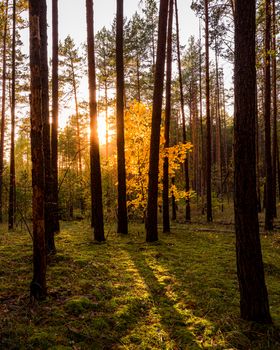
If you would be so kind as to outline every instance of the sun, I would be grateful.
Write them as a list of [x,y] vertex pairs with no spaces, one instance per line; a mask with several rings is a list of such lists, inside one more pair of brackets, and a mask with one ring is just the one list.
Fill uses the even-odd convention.
[[99,140],[99,144],[102,145],[106,144],[106,124],[105,115],[101,114],[99,114],[98,117],[98,126],[97,128]]

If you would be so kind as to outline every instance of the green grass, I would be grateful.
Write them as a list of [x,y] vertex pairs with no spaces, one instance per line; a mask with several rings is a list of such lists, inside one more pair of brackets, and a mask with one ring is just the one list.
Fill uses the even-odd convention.
[[263,238],[264,260],[274,326],[266,327],[242,321],[239,317],[239,297],[235,266],[234,234],[227,233],[209,232],[203,232],[200,225],[175,225],[171,234],[160,234],[160,241],[155,244],[145,244],[144,239],[144,227],[131,225],[129,237],[122,237],[115,234],[113,227],[108,227],[109,234],[105,244],[93,244],[91,230],[84,222],[64,223],[61,233],[56,237],[57,254],[50,262],[47,275],[48,297],[45,302],[31,304],[29,298],[29,286],[32,276],[32,247],[29,235],[24,232],[6,232],[2,228],[0,237],[0,349],[91,349],[95,350],[102,349],[228,349],[249,350],[280,349],[280,258],[280,238],[275,234]]

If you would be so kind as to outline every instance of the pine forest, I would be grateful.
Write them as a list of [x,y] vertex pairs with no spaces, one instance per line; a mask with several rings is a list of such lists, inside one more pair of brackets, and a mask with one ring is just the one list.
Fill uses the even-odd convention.
[[237,350],[280,350],[280,158],[280,1],[273,0],[0,0],[0,326],[0,349],[101,350],[187,350],[204,349]]

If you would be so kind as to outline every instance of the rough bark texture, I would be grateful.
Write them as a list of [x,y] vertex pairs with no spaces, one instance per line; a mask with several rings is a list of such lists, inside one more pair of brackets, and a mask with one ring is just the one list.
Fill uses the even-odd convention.
[[45,209],[44,213],[45,217],[45,239],[47,254],[54,254],[56,250],[54,240],[53,210],[52,200],[53,202],[52,194],[53,188],[51,168],[50,141],[50,130],[49,107],[49,93],[48,70],[47,36],[47,7],[46,0],[41,0],[40,13],[40,26],[41,48],[40,46],[41,54],[41,71],[42,93],[42,111],[43,133],[43,141],[44,163],[45,190]]
[[271,5],[270,0],[266,0],[265,10],[266,14],[265,46],[265,69],[264,92],[265,96],[264,107],[264,114],[265,136],[265,155],[266,177],[266,187],[265,220],[265,230],[273,230],[273,219],[274,213],[273,204],[273,181],[272,170],[271,147],[271,85],[271,79],[270,68],[271,64],[270,54],[271,26],[271,11],[270,7]]
[[117,0],[117,12],[116,19],[117,17],[116,30],[116,59],[117,81],[117,148],[118,170],[118,219],[117,232],[119,233],[128,234],[127,206],[126,201],[126,181],[125,158],[125,150],[124,127],[124,74],[123,51],[123,0]]
[[52,204],[53,208],[52,212],[53,218],[53,232],[60,232],[59,219],[58,194],[58,0],[52,0],[52,114],[51,137],[51,168],[53,180],[53,193]]
[[213,219],[212,216],[212,206],[211,173],[211,165],[212,161],[211,152],[212,147],[211,144],[211,126],[210,103],[210,91],[209,68],[209,27],[208,0],[205,0],[205,67],[206,89],[206,147],[206,189],[207,211],[207,221],[211,223]]
[[12,231],[14,227],[15,205],[15,101],[16,103],[15,96],[15,81],[16,77],[15,75],[16,43],[16,2],[17,1],[13,0],[13,17],[12,40],[12,70],[11,103],[11,136],[10,159],[10,170],[9,193],[9,198],[8,221],[8,229]]
[[[186,143],[187,139],[186,134],[186,126],[185,109],[184,111],[185,106],[183,88],[183,83],[181,65],[180,45],[179,34],[179,22],[178,13],[177,0],[175,0],[176,23],[177,42],[177,46],[178,68],[179,76],[180,92],[181,114],[182,115],[183,143]],[[189,161],[188,156],[187,156],[184,162],[184,166],[185,186],[185,190],[187,193],[190,191],[189,176]],[[186,200],[185,214],[185,218],[186,222],[190,222],[191,218],[190,201],[188,197]]]
[[88,66],[89,96],[90,122],[90,149],[91,195],[92,214],[94,226],[94,239],[97,241],[105,241],[104,231],[103,216],[102,191],[101,172],[100,160],[99,145],[97,126],[97,112],[96,89],[95,55],[93,23],[93,0],[86,0],[87,33]]
[[273,180],[273,203],[274,217],[278,216],[277,215],[276,205],[277,189],[276,182],[277,184],[277,151],[278,147],[277,126],[277,111],[278,113],[277,104],[277,75],[276,40],[276,15],[275,0],[273,0],[272,3],[272,52],[274,53],[272,57],[272,82],[273,88],[272,92],[273,114],[273,137],[272,158]]
[[255,121],[256,99],[255,93],[256,85],[255,52],[255,18],[256,4],[254,0],[236,0],[235,27],[235,91],[234,160],[235,164],[234,181],[234,198],[236,241],[237,269],[240,293],[240,303],[241,317],[247,320],[265,323],[270,323],[271,319],[269,311],[268,298],[264,277],[264,273],[259,232],[257,205],[256,182],[255,131],[256,119]]
[[7,46],[7,35],[8,13],[8,0],[6,0],[5,16],[4,20],[3,39],[3,47],[2,70],[2,95],[1,118],[1,128],[0,161],[0,223],[4,222],[3,221],[3,202],[2,198],[3,188],[3,181],[4,159],[4,155],[5,133],[5,124],[6,102],[6,74]]
[[146,226],[146,242],[153,242],[158,240],[157,221],[158,217],[157,213],[158,195],[159,147],[160,139],[161,111],[162,113],[162,100],[164,77],[165,54],[166,48],[167,19],[168,15],[168,0],[160,0],[159,21],[158,38],[157,51],[157,55],[155,71],[155,78],[153,96],[152,126],[151,133],[150,149],[149,170],[148,195]]
[[41,48],[40,31],[40,6],[42,6],[42,2],[37,0],[29,0],[29,19],[30,41],[30,58],[31,80],[31,93],[30,97],[31,115],[31,145],[32,167],[32,181],[33,195],[32,199],[33,221],[33,279],[31,283],[30,290],[31,296],[37,299],[44,299],[46,296],[46,262],[45,239],[44,216],[44,162],[42,128],[42,109],[41,111],[42,95],[40,53]]
[[[166,99],[165,118],[164,133],[165,139],[165,143],[164,147],[167,148],[169,147],[170,131],[171,107],[171,89],[172,67],[172,35],[173,13],[173,0],[169,0],[168,28],[167,51],[167,58],[166,81]],[[168,158],[167,155],[164,159],[163,170],[163,232],[170,232],[170,226],[169,203],[169,165]]]

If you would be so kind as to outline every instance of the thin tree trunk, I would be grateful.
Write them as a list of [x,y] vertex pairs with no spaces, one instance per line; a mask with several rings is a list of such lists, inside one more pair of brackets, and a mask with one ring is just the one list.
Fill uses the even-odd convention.
[[256,61],[255,48],[256,4],[255,0],[236,0],[235,29],[235,117],[234,135],[235,137],[234,148],[234,157],[235,171],[234,176],[235,198],[234,197],[236,241],[237,269],[240,293],[240,305],[241,317],[246,320],[264,323],[271,323],[269,308],[267,291],[265,283],[260,240],[257,207],[256,184],[256,172],[255,129],[256,122],[255,118],[256,102],[255,94],[256,86],[256,72],[255,65]]
[[11,110],[11,137],[10,160],[10,173],[9,194],[9,198],[8,221],[8,229],[12,231],[14,227],[15,205],[15,101],[16,103],[15,96],[15,83],[16,75],[15,77],[16,42],[16,2],[17,1],[13,0],[13,17],[12,40],[12,73]]
[[276,203],[277,191],[276,181],[277,177],[277,150],[278,146],[277,131],[277,71],[276,48],[276,17],[275,0],[272,0],[272,22],[273,20],[272,27],[272,50],[273,54],[272,59],[272,79],[273,89],[272,93],[273,95],[272,99],[273,105],[273,137],[272,158],[273,180],[273,203],[274,217],[277,217]]
[[160,131],[162,107],[162,99],[164,80],[164,74],[166,43],[167,22],[168,12],[168,0],[160,0],[159,20],[158,35],[157,54],[155,75],[153,97],[152,125],[151,134],[150,148],[149,171],[148,194],[147,214],[146,223],[146,242],[153,242],[158,240],[158,232],[157,228],[158,214],[157,210],[158,202],[158,182],[159,160]]
[[209,71],[209,27],[208,0],[205,0],[205,64],[206,86],[206,122],[207,126],[206,137],[206,180],[207,202],[207,221],[211,223],[213,219],[212,216],[212,201],[211,178],[211,152],[212,148],[211,143],[211,126],[210,103],[210,94]]
[[4,161],[4,157],[5,135],[5,124],[6,102],[6,75],[7,43],[7,35],[8,13],[8,0],[6,0],[5,9],[4,25],[3,34],[3,48],[2,71],[2,98],[1,121],[1,133],[0,156],[0,223],[4,222],[3,221],[3,181]]
[[126,180],[125,157],[125,149],[124,126],[124,73],[123,50],[123,0],[117,0],[117,17],[116,40],[116,59],[117,81],[117,148],[118,170],[118,223],[117,232],[119,233],[128,234],[127,205],[126,202]]
[[264,113],[265,135],[265,153],[266,175],[266,197],[265,220],[265,230],[273,230],[273,218],[274,214],[273,205],[273,180],[272,171],[271,148],[271,80],[270,68],[271,64],[270,54],[270,43],[271,37],[270,33],[271,27],[271,11],[270,7],[271,3],[270,0],[266,0],[266,11],[265,9],[266,15],[265,45],[265,73],[264,88],[265,92]]
[[46,260],[45,239],[44,216],[44,160],[42,130],[42,94],[41,70],[40,53],[41,50],[40,29],[39,25],[40,21],[40,8],[42,5],[42,0],[29,0],[29,20],[30,42],[30,58],[31,80],[31,94],[30,98],[31,114],[31,144],[32,166],[32,182],[33,194],[32,199],[33,221],[33,278],[30,287],[31,296],[38,300],[46,298]]
[[200,144],[201,144],[200,148],[201,170],[200,169],[201,175],[201,197],[202,215],[204,215],[205,206],[204,202],[205,184],[205,161],[204,157],[205,153],[204,141],[203,122],[203,116],[202,85],[202,65],[201,34],[201,24],[199,21],[199,88],[200,110],[200,132],[201,140]]
[[102,193],[101,170],[100,161],[99,144],[97,126],[97,112],[96,89],[95,55],[93,22],[94,24],[93,15],[93,0],[86,0],[87,31],[88,68],[89,94],[90,124],[90,155],[91,177],[91,194],[92,216],[94,231],[94,239],[100,242],[105,240],[104,232],[103,213]]
[[60,232],[59,219],[58,192],[58,109],[59,111],[58,102],[58,0],[52,0],[52,114],[51,137],[51,168],[53,179],[53,188],[52,192],[53,198],[53,232]]
[[[186,121],[184,107],[183,81],[182,80],[181,60],[180,53],[179,27],[178,9],[177,4],[177,0],[175,0],[176,25],[177,41],[177,46],[178,68],[179,77],[180,91],[180,99],[181,107],[183,135],[183,143],[186,143],[187,140],[186,135]],[[184,166],[185,186],[185,190],[188,194],[190,190],[189,177],[189,162],[188,155],[187,155],[184,162]],[[185,218],[186,222],[190,222],[191,218],[190,200],[188,195],[186,201],[185,214]]]
[[[171,90],[172,68],[172,45],[173,7],[173,0],[169,0],[169,13],[168,28],[167,51],[167,57],[166,80],[166,97],[165,120],[164,130],[165,142],[164,147],[168,150],[170,138],[170,130],[171,108]],[[168,156],[164,156],[163,173],[163,232],[170,232],[170,227],[169,204],[169,165]]]
[[50,141],[50,130],[49,107],[49,92],[48,69],[47,37],[47,7],[46,0],[41,0],[40,13],[40,20],[41,56],[41,69],[42,91],[42,111],[43,133],[43,141],[44,163],[45,189],[45,205],[44,211],[45,219],[45,239],[47,254],[54,254],[56,250],[54,240],[53,217],[52,212],[53,208],[52,201],[52,192],[53,188],[51,168]]

